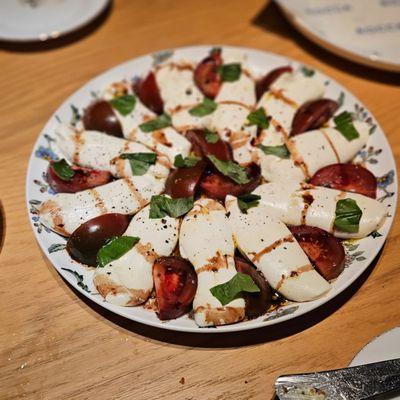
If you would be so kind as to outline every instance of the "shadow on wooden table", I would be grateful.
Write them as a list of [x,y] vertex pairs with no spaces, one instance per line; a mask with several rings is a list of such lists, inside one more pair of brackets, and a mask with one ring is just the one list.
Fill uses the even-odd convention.
[[[66,283],[65,288],[73,297],[75,295],[86,304],[85,311],[92,311],[94,316],[104,322],[103,318],[113,325],[117,326],[136,335],[177,346],[211,348],[222,348],[252,345],[281,339],[295,334],[312,327],[331,315],[344,305],[359,289],[367,279],[380,258],[383,248],[381,250],[367,269],[352,285],[329,302],[310,312],[288,321],[271,326],[241,332],[223,333],[207,333],[207,334],[170,331],[141,324],[115,314],[103,308],[84,296]],[[42,256],[47,265],[54,275],[59,276],[44,255]]]
[[113,8],[113,3],[111,0],[110,2],[103,11],[88,24],[72,32],[55,39],[50,39],[43,42],[38,41],[24,42],[18,42],[0,41],[0,49],[12,52],[35,52],[46,51],[66,46],[75,42],[94,32],[107,20],[111,13]]
[[[384,71],[365,66],[340,57],[315,44],[304,36],[293,27],[286,19],[275,3],[271,1],[255,16],[252,23],[261,28],[281,36],[291,39],[299,46],[316,58],[328,65],[358,77],[375,81],[379,81],[389,85],[400,85],[400,74],[392,72]],[[274,49],[266,48],[265,51],[274,51]]]

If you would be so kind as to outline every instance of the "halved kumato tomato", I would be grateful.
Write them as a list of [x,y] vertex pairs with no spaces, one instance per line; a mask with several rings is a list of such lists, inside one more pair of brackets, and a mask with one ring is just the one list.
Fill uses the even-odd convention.
[[345,252],[341,241],[326,231],[316,227],[302,225],[298,226],[290,226],[289,228],[292,233],[318,272],[327,280],[331,280],[337,278],[343,270],[345,265]]
[[106,184],[112,180],[112,175],[107,171],[94,170],[76,166],[71,166],[75,173],[71,180],[66,181],[60,178],[55,172],[52,166],[53,162],[50,162],[46,175],[46,179],[50,187],[57,193],[74,193]]
[[333,115],[339,107],[339,105],[336,101],[329,99],[317,99],[319,100],[310,101],[303,104],[297,111],[292,122],[291,136],[296,135],[310,130],[317,129],[323,126]]
[[252,192],[260,183],[261,177],[260,167],[254,163],[246,167],[247,174],[251,181],[246,184],[239,184],[228,177],[213,169],[206,171],[201,180],[200,185],[201,191],[209,197],[215,199],[222,201],[225,200],[226,195],[230,194],[236,197],[243,194]]
[[115,236],[121,236],[126,230],[129,224],[129,216],[116,213],[109,213],[94,218],[79,226],[71,235],[68,240],[66,249],[70,256],[77,261],[92,266],[96,266],[96,260],[97,254],[101,247],[105,245],[108,240]]
[[83,117],[82,121],[86,130],[94,130],[106,133],[113,136],[119,137],[123,137],[122,127],[114,110],[110,104],[105,100],[97,100],[89,105],[84,111]]
[[340,190],[358,193],[376,199],[377,181],[374,175],[367,169],[360,165],[340,163],[326,166],[317,171],[311,179],[310,184],[317,186],[322,186]]
[[194,196],[202,175],[204,171],[207,164],[204,160],[200,160],[195,166],[191,167],[184,167],[175,169],[171,171],[168,177],[166,182],[165,193],[170,195],[172,198],[176,198],[189,197]]
[[271,304],[272,298],[272,293],[270,288],[262,273],[258,271],[247,261],[239,257],[235,257],[235,262],[236,270],[241,273],[249,275],[253,280],[260,290],[260,292],[254,293],[243,293],[242,295],[245,301],[246,308],[245,309],[245,314],[249,319],[256,318],[263,314],[267,311]]
[[153,72],[149,72],[146,78],[142,79],[134,85],[133,89],[139,98],[142,103],[151,110],[157,114],[162,114],[164,105],[160,93],[157,83],[155,75]]
[[273,82],[275,81],[284,73],[293,71],[292,67],[288,66],[283,66],[285,67],[280,67],[273,70],[268,73],[256,83],[256,95],[258,101],[266,91],[268,91]]
[[222,82],[220,74],[218,73],[218,69],[222,64],[221,49],[214,49],[208,57],[204,59],[199,63],[195,69],[194,74],[194,80],[197,86],[202,93],[207,97],[213,99],[216,97],[220,89]]
[[221,138],[217,141],[215,143],[211,143],[206,140],[206,132],[202,130],[189,130],[186,134],[186,138],[191,142],[192,146],[192,150],[196,155],[200,157],[208,155],[213,155],[223,161],[233,160],[232,150],[229,144],[221,139]]
[[163,257],[156,260],[153,267],[153,276],[158,307],[158,317],[162,320],[166,320],[178,318],[191,310],[193,299],[196,293],[197,287],[197,276],[192,265],[188,260],[175,256]]

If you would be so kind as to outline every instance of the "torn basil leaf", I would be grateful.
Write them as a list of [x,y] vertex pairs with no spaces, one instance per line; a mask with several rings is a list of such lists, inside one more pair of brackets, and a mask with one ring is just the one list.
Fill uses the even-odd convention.
[[314,76],[315,72],[316,71],[312,69],[305,66],[304,65],[301,69],[301,73],[302,72],[304,76],[309,77],[310,77]]
[[217,103],[210,99],[206,97],[205,97],[202,103],[190,109],[189,112],[190,115],[198,117],[202,117],[210,114],[214,112],[217,108]]
[[333,118],[333,119],[335,123],[335,129],[336,129],[349,141],[359,138],[359,133],[356,129],[353,123],[352,115],[349,112],[345,111],[340,114]]
[[217,72],[220,74],[222,81],[229,82],[233,82],[239,80],[239,79],[241,75],[241,64],[239,63],[232,63],[228,64],[225,64],[219,67],[218,66]]
[[246,184],[251,180],[248,176],[245,168],[236,163],[232,161],[223,161],[212,155],[207,155],[208,159],[212,162],[216,169],[224,175],[227,176],[239,184]]
[[74,177],[75,173],[75,172],[67,162],[65,159],[61,159],[61,160],[53,162],[51,166],[56,175],[61,179],[65,181],[69,181]]
[[154,195],[151,199],[150,204],[150,208],[149,217],[152,219],[164,218],[162,217],[169,216],[175,218],[179,217],[185,214],[191,210],[194,206],[194,202],[193,197],[181,198],[177,198],[173,199],[164,195]]
[[239,294],[243,292],[254,293],[260,292],[259,287],[255,284],[253,280],[248,274],[238,273],[227,282],[213,287],[210,290],[213,296],[218,299],[223,306],[224,306],[232,301],[237,298]]
[[261,149],[266,155],[273,155],[283,159],[287,159],[290,158],[290,153],[286,145],[285,144],[281,145],[273,146],[267,146],[260,144],[257,147]]
[[149,152],[150,153],[143,153],[137,152],[139,153],[124,153],[120,155],[120,158],[129,160],[133,176],[139,176],[143,175],[147,172],[151,165],[155,164],[157,158],[157,154]]
[[147,133],[150,132],[172,126],[172,124],[171,117],[167,114],[163,114],[158,117],[154,119],[148,121],[139,125],[139,127],[142,131]]
[[262,129],[267,129],[269,126],[269,119],[267,116],[263,107],[261,107],[255,111],[250,113],[247,117],[248,123],[249,126],[254,125]]
[[214,144],[218,142],[220,138],[218,134],[218,133],[210,131],[211,130],[205,129],[205,138],[208,143]]
[[248,209],[255,207],[259,204],[259,200],[261,199],[261,196],[253,194],[245,194],[238,196],[238,205],[241,212],[246,214]]
[[174,162],[174,166],[177,168],[187,168],[195,166],[201,159],[200,157],[193,156],[189,156],[185,158],[183,158],[181,154],[179,154],[175,156]]
[[138,243],[140,239],[138,237],[128,236],[112,237],[105,245],[101,247],[97,254],[97,261],[98,267],[103,267],[111,262],[120,258],[126,253],[133,248],[134,245]]
[[344,232],[353,233],[357,233],[359,229],[359,223],[362,216],[362,211],[359,207],[354,199],[347,198],[345,199],[337,200],[335,214],[334,227],[338,230]]
[[121,96],[116,97],[109,101],[112,107],[116,109],[121,115],[125,116],[129,114],[134,110],[136,103],[136,97],[130,94],[126,94]]

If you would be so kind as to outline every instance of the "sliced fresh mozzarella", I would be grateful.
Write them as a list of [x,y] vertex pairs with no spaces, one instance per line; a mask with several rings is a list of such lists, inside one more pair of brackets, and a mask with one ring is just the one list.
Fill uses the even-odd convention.
[[192,104],[191,106],[179,108],[172,114],[172,124],[177,131],[181,132],[185,132],[192,129],[204,129],[209,127],[212,117],[212,113],[205,116],[201,117],[191,115],[189,112],[194,106]]
[[[109,171],[114,177],[128,177],[132,176],[132,170],[130,166],[129,160],[119,158],[122,153],[152,152],[149,148],[140,143],[118,138],[96,131],[79,131],[67,125],[60,124],[56,130],[56,142],[62,152],[66,158],[75,164],[90,168]],[[152,175],[159,178],[166,178],[169,172],[169,162],[164,155],[158,155],[156,163],[149,168],[145,175]]]
[[240,298],[234,300],[223,307],[220,301],[209,292],[212,287],[229,281],[236,273],[234,258],[235,249],[231,231],[228,222],[225,209],[221,204],[214,200],[203,198],[196,201],[194,207],[184,218],[181,226],[179,238],[180,253],[192,263],[198,276],[198,285],[193,304],[195,322],[200,326],[208,326],[228,324],[240,321],[244,318],[244,300]]
[[220,103],[221,102],[231,101],[248,106],[254,106],[256,102],[255,85],[254,79],[252,78],[246,70],[242,70],[240,77],[238,80],[231,82],[223,82],[217,96],[216,95],[215,101]]
[[247,54],[241,50],[232,48],[222,48],[221,54],[221,58],[222,58],[224,64],[238,63],[245,64],[247,61]]
[[[321,187],[312,187],[309,189],[300,189],[294,184],[273,182],[261,185],[253,192],[261,196],[261,201],[266,205],[272,209],[273,214],[283,222],[290,225],[305,225],[314,226],[325,230],[340,238],[363,238],[381,226],[386,218],[387,210],[383,204],[376,200],[359,194]],[[334,224],[336,213],[336,205],[338,201],[344,199],[354,199],[363,213],[359,222],[359,228],[358,232],[354,233],[345,232],[335,229]]]
[[137,213],[133,218],[129,226],[124,235],[138,237],[140,240],[133,248],[118,259],[110,263],[103,267],[97,267],[94,273],[93,280],[98,291],[105,300],[111,303],[122,306],[134,306],[145,302],[149,296],[153,288],[152,267],[155,260],[161,256],[169,256],[177,244],[178,234],[179,220],[174,218],[167,217],[160,219],[149,219],[149,205]]
[[248,210],[246,214],[242,213],[238,206],[237,198],[229,195],[226,199],[225,205],[229,214],[229,220],[236,244],[240,250],[263,274],[271,286],[288,299],[301,302],[313,300],[325,294],[330,288],[329,283],[314,270],[308,258],[287,227],[272,214],[270,207],[261,204]]
[[172,113],[177,107],[181,106],[194,105],[200,103],[204,97],[193,81],[193,64],[186,62],[182,62],[180,63],[167,63],[157,68],[155,72],[157,84],[160,90],[161,97],[164,103],[164,110],[168,113]]
[[105,100],[112,100],[113,98],[127,94],[131,94],[132,92],[132,83],[125,79],[126,80],[108,82],[110,83],[104,85],[104,89],[99,93],[99,97]]
[[133,214],[148,204],[152,196],[162,192],[165,184],[165,178],[159,179],[150,174],[141,176],[137,176],[130,178],[120,179],[104,185],[91,189],[72,194],[66,193],[60,193],[48,200],[42,203],[39,209],[39,214],[41,223],[56,232],[64,236],[68,236],[78,227],[85,222],[97,216],[108,213]]

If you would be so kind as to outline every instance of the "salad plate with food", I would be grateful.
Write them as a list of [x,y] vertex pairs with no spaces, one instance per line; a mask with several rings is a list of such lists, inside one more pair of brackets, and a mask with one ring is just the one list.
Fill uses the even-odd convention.
[[335,81],[310,67],[268,52],[228,46],[194,46],[160,52],[137,58],[108,71],[89,82],[64,102],[49,120],[35,144],[27,174],[27,199],[32,225],[40,246],[56,269],[74,288],[106,309],[135,321],[165,329],[200,333],[238,331],[270,325],[296,317],[321,306],[347,288],[368,266],[382,247],[390,229],[397,198],[397,182],[395,164],[390,147],[378,123],[361,102]]

